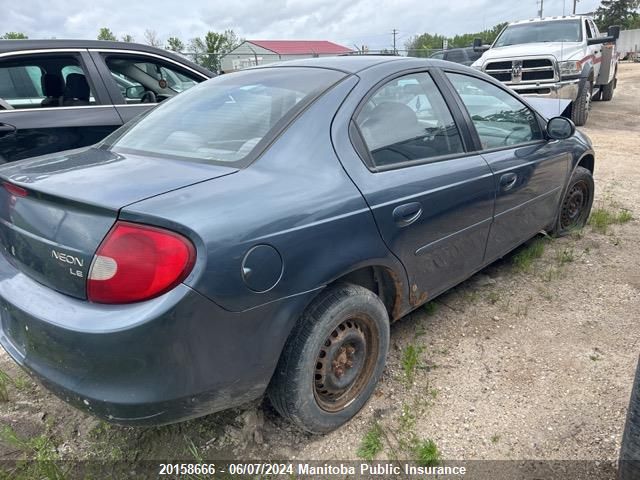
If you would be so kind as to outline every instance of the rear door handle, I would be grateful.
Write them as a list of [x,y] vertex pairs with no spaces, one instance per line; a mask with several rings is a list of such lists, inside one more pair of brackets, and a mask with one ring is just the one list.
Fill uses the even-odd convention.
[[518,177],[516,173],[510,172],[503,174],[500,178],[500,186],[502,191],[507,191],[513,188],[516,184]]
[[413,223],[421,216],[422,212],[422,205],[418,202],[413,202],[405,204],[399,206],[394,209],[392,215],[395,223],[400,227],[404,227],[409,225]]

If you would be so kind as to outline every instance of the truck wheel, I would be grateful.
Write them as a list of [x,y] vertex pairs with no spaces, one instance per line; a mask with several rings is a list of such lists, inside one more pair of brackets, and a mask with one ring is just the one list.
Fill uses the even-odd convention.
[[325,433],[335,429],[350,420],[365,404],[373,392],[384,369],[389,345],[389,320],[386,308],[378,296],[366,288],[351,284],[339,284],[322,293],[307,309],[289,337],[282,353],[268,390],[268,395],[273,406],[279,413],[302,429],[314,433]]
[[556,223],[550,233],[555,236],[563,236],[583,227],[586,223],[590,213],[594,196],[594,183],[592,174],[588,169],[578,166],[575,170],[569,184],[562,202]]
[[630,480],[640,478],[640,369],[636,368],[635,378],[632,390],[623,436],[618,465],[618,480]]
[[601,98],[604,101],[610,101],[613,97],[615,86],[616,80],[615,76],[610,82],[602,87],[601,90],[602,93]]
[[571,113],[571,118],[576,126],[582,126],[586,124],[589,113],[593,91],[593,82],[591,80],[584,84],[572,106]]

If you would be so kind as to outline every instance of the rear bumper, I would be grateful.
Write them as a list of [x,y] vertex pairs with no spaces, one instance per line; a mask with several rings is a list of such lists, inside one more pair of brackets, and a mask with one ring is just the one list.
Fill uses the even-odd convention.
[[189,419],[245,403],[262,395],[276,366],[281,350],[295,318],[313,293],[302,294],[240,313],[228,312],[183,284],[157,299],[136,304],[116,306],[93,304],[60,294],[35,282],[17,270],[0,254],[0,343],[13,359],[40,380],[46,387],[66,401],[81,409],[115,423],[146,425],[158,425]]
[[559,99],[564,99],[573,101],[577,98],[580,84],[580,79],[575,79],[551,83],[527,84],[507,84],[511,89],[522,95]]

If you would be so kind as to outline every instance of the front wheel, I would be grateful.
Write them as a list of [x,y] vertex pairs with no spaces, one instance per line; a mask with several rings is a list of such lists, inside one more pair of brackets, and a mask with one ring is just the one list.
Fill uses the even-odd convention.
[[373,392],[384,369],[389,345],[389,319],[385,306],[377,295],[363,287],[350,284],[341,284],[330,288],[324,292],[309,306],[292,332],[286,344],[268,390],[268,395],[272,404],[279,413],[302,429],[314,433],[326,433],[349,421],[365,404]]
[[594,196],[594,182],[592,174],[588,169],[578,166],[575,170],[570,181],[561,205],[556,223],[551,233],[556,236],[563,236],[581,228],[585,225],[589,216],[593,202]]
[[586,124],[591,106],[591,102],[593,94],[593,81],[590,80],[585,83],[580,90],[576,100],[573,102],[571,110],[571,119],[576,126],[582,126]]

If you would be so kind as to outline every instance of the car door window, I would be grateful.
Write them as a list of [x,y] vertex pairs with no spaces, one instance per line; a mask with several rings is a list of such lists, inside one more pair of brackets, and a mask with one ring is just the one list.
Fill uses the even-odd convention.
[[586,29],[587,37],[588,38],[594,38],[594,36],[589,22],[585,19],[584,21]]
[[[107,56],[104,61],[111,73],[113,79],[121,93],[125,104],[135,104],[140,102],[146,92],[152,92],[147,97],[159,101],[175,95],[192,87],[204,79],[192,73],[166,62],[149,57],[126,55],[118,55],[116,56]],[[122,104],[121,100],[116,100],[116,104]]]
[[471,76],[448,72],[447,76],[460,96],[470,115],[481,142],[483,149],[490,149],[521,144],[543,139],[542,133],[534,112],[524,104],[504,90],[486,81]]
[[462,63],[466,61],[466,57],[464,51],[462,50],[452,50],[447,53],[446,60],[457,63]]
[[441,52],[437,52],[431,55],[431,58],[439,59],[443,59],[444,57],[445,52],[443,51],[439,51]]
[[78,56],[73,54],[63,55],[41,54],[43,55],[22,55],[0,61],[0,98],[15,109],[91,105],[96,103],[91,86],[91,82],[85,73]]
[[459,132],[443,98],[429,74],[425,73],[417,73],[393,79],[375,91],[361,109],[356,118],[356,122],[371,156],[373,163],[376,167],[381,167],[461,153],[464,149]]

